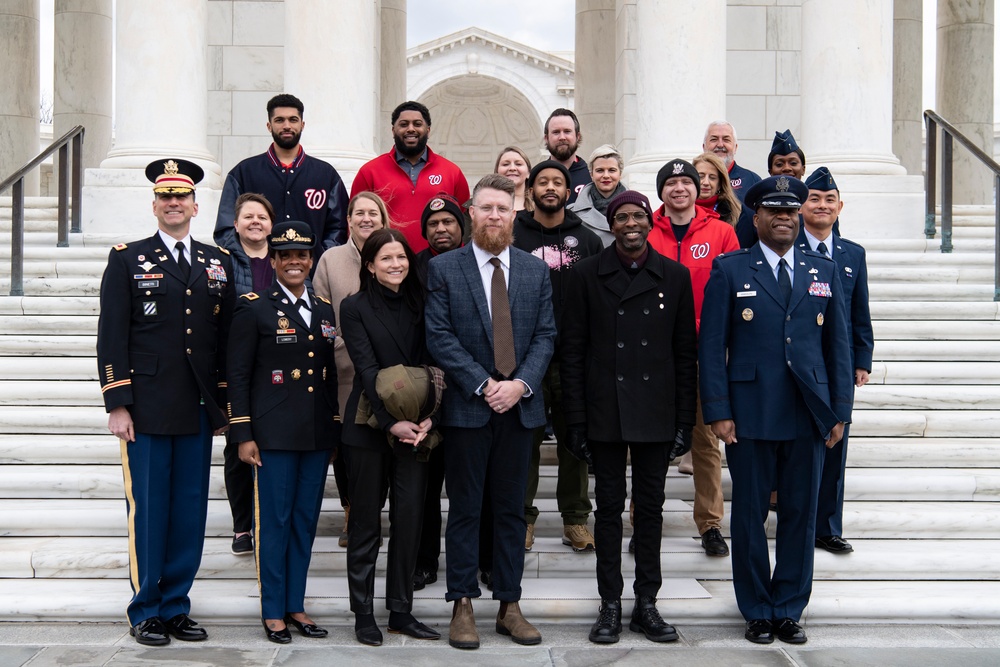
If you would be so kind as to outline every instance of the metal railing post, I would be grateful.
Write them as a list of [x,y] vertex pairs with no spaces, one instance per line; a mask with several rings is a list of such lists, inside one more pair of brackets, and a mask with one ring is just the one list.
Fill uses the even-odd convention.
[[10,296],[23,296],[23,257],[24,235],[24,177],[13,183],[12,190],[11,267],[11,277]]
[[[995,274],[994,289],[994,302],[1000,301],[1000,205],[995,205],[995,226],[994,249],[995,254],[994,263]],[[994,195],[995,203],[1000,194],[1000,174],[994,174]]]
[[71,233],[82,233],[82,193],[83,171],[83,144],[84,132],[82,128],[80,133],[74,136],[72,142],[73,146],[72,151],[72,188]]
[[58,149],[58,201],[57,238],[57,247],[68,247],[69,209],[69,146],[65,144]]
[[942,211],[941,218],[942,224],[941,253],[951,253],[953,249],[952,241],[953,221],[953,139],[951,134],[946,128],[943,133],[942,158]]
[[937,169],[936,157],[937,153],[937,124],[930,116],[925,116],[927,122],[926,137],[926,166],[925,195],[925,238],[934,239],[936,235],[936,203]]

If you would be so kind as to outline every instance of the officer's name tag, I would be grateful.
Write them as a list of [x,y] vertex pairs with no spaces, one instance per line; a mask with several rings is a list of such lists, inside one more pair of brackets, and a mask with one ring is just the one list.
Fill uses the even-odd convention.
[[280,335],[276,337],[276,344],[282,344],[297,343],[297,335]]
[[141,289],[156,288],[159,286],[159,280],[150,280],[148,281],[139,281],[137,286]]
[[754,290],[749,291],[741,291],[736,294],[737,298],[744,297],[755,297],[758,293]]
[[821,282],[812,282],[809,286],[809,295],[811,296],[828,297],[826,298],[832,297],[832,292],[829,283]]

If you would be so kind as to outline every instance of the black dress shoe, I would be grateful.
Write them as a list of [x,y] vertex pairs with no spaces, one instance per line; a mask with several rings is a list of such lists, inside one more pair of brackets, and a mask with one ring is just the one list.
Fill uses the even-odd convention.
[[441,637],[440,633],[433,629],[418,621],[415,621],[404,626],[397,628],[389,626],[388,631],[394,634],[402,634],[416,639],[427,640],[437,640]]
[[480,578],[483,584],[491,591],[493,590],[492,570],[483,570],[480,574]]
[[231,547],[231,551],[234,555],[243,556],[252,554],[254,551],[253,541],[250,534],[243,534],[238,536],[234,536]]
[[355,630],[356,637],[359,642],[366,645],[375,646],[380,646],[383,642],[383,635],[377,626],[367,626]]
[[150,646],[162,646],[170,643],[170,638],[166,628],[161,620],[157,617],[152,617],[142,621],[129,629],[131,634],[139,644]]
[[853,546],[840,536],[834,535],[826,537],[816,538],[815,542],[816,548],[821,548],[831,553],[838,554],[844,554],[853,552]]
[[707,556],[718,557],[724,557],[729,555],[729,549],[718,528],[713,527],[707,530],[701,537],[701,544]]
[[290,615],[286,615],[284,619],[286,627],[290,625],[296,628],[302,636],[312,638],[323,638],[328,636],[328,631],[314,624],[302,623]]
[[417,569],[413,576],[413,590],[416,591],[421,590],[427,586],[434,583],[439,579],[436,571],[421,569]]
[[774,639],[771,620],[767,619],[754,619],[747,622],[746,626],[745,637],[748,641],[759,644],[771,644]]
[[621,620],[622,612],[620,600],[602,600],[597,621],[593,625],[588,637],[591,642],[598,643],[618,643],[622,627]]
[[186,641],[202,641],[207,639],[207,632],[202,628],[186,614],[179,614],[163,622],[168,633],[179,640]]
[[805,632],[799,624],[790,618],[784,618],[773,622],[774,634],[781,641],[792,644],[801,644],[806,643],[807,639]]
[[289,644],[292,640],[288,627],[278,630],[271,630],[267,625],[266,621],[262,619],[262,624],[264,628],[266,637],[269,641],[280,644]]
[[663,620],[655,606],[656,598],[643,596],[636,599],[629,628],[632,632],[642,632],[650,641],[659,642],[677,641],[678,635],[674,627]]

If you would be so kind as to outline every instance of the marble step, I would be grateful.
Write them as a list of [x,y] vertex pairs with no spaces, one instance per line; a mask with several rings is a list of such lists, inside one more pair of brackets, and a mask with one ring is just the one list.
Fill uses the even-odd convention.
[[63,335],[96,334],[98,317],[91,315],[15,315],[5,314],[0,316],[0,331],[4,336],[25,335]]
[[[855,550],[851,555],[839,556],[816,550],[814,580],[830,581],[885,580],[1000,581],[1000,567],[984,563],[983,554],[998,552],[1000,540],[934,539],[896,540],[850,538]],[[119,579],[128,577],[128,544],[126,538],[71,537],[67,538],[6,538],[0,561],[0,579]],[[695,537],[675,536],[662,538],[660,559],[662,572],[668,577],[726,581],[732,578],[730,558],[708,558]],[[593,552],[576,553],[564,545],[559,537],[539,537],[524,558],[525,579],[593,578],[595,559]],[[206,539],[198,577],[202,580],[237,579],[256,579],[254,558],[234,556],[231,552],[231,536]],[[346,549],[338,546],[336,537],[317,537],[312,553],[310,577],[346,577]],[[634,577],[634,559],[623,551],[622,570],[626,578]],[[377,573],[384,576],[388,549],[382,547],[376,566]],[[441,539],[442,559],[446,561],[445,541]],[[774,543],[770,540],[772,563]]]
[[991,278],[990,282],[951,284],[946,283],[902,282],[898,283],[876,282],[870,282],[870,301],[938,301],[942,302],[961,301],[992,301],[994,293],[994,286]]
[[[81,261],[106,263],[109,255],[110,246],[85,246],[74,243],[74,241],[79,241],[79,235],[70,234],[70,247],[61,247],[42,245],[37,245],[30,243],[31,236],[26,234],[24,250],[24,257],[26,264],[33,261],[46,262],[74,262]],[[10,244],[0,245],[0,259],[5,262],[1,266],[9,267],[10,251]]]
[[[34,278],[26,276],[23,281],[23,289],[26,294],[41,296],[67,296],[88,295],[99,296],[100,277],[88,278]],[[10,289],[10,277],[2,277],[0,281],[0,292],[9,293]]]
[[877,342],[888,340],[925,340],[946,341],[969,340],[1000,340],[1000,323],[993,321],[971,321],[937,320],[921,321],[873,320],[874,337]]
[[[885,539],[948,539],[970,537],[986,538],[1000,534],[1000,502],[915,501],[846,501],[844,512],[844,529],[851,537]],[[0,535],[14,537],[37,537],[68,536],[85,537],[125,535],[125,499],[63,499],[40,500],[32,499],[0,499]],[[691,503],[669,497],[664,506],[663,535],[696,535]],[[215,499],[209,501],[206,535],[224,536],[232,532],[232,518],[227,500]],[[535,503],[541,513],[535,527],[540,537],[561,535],[562,521],[553,498],[541,498]],[[338,535],[344,515],[338,499],[326,497],[319,521],[318,536]],[[727,500],[723,527],[728,528],[730,513]],[[769,534],[773,535],[774,517],[769,519]]]
[[[887,501],[1000,501],[1000,469],[992,468],[949,469],[915,468],[853,468],[849,469],[845,492],[845,500]],[[34,499],[40,501],[67,499],[120,499],[124,497],[122,470],[117,463],[101,465],[67,465],[59,466],[40,464],[7,465],[0,469],[0,499]],[[666,481],[666,494],[668,498],[694,501],[694,489],[692,477],[672,470]],[[556,482],[556,467],[547,465],[540,468],[538,499],[545,501],[555,498]],[[216,464],[211,471],[209,492],[212,499],[226,499],[222,466]],[[336,498],[337,488],[332,474],[327,479],[325,497]],[[728,498],[730,494],[729,469],[723,468],[723,493]]]
[[993,302],[991,297],[977,302],[962,302],[950,303],[933,300],[893,301],[880,301],[871,303],[871,313],[874,320],[910,320],[919,321],[942,320],[966,321],[975,320],[1000,320],[1000,302]]
[[[1000,437],[865,437],[851,433],[848,464],[852,468],[922,468],[937,469],[960,468],[993,468],[1000,459]],[[0,434],[0,464],[46,465],[50,467],[80,465],[111,465],[117,467],[120,463],[120,443],[106,432],[97,435],[19,434]],[[542,476],[552,476],[556,460],[555,444],[545,443],[541,447]],[[224,440],[219,437],[214,440],[212,458],[214,465],[222,465]],[[673,467],[670,474],[679,475]]]
[[[888,409],[876,410],[856,409],[853,414],[852,434],[861,437],[883,437],[892,436],[915,437],[992,437],[1000,432],[1000,410],[916,410]],[[97,406],[87,407],[62,407],[57,410],[42,406],[20,406],[0,405],[0,434],[38,434],[97,435],[106,434],[107,417],[103,408]]]
[[0,356],[26,356],[49,357],[76,356],[96,358],[96,334],[88,335],[80,335],[50,335],[0,336]]
[[[65,260],[52,258],[44,260],[25,260],[23,268],[23,275],[25,280],[39,281],[45,279],[56,280],[79,279],[95,280],[99,282],[107,265],[106,258],[102,260]],[[0,275],[10,277],[9,264],[0,263]]]
[[935,289],[940,284],[959,284],[992,283],[994,278],[992,261],[988,262],[964,263],[960,262],[957,266],[944,266],[934,263],[918,263],[913,266],[888,266],[869,263],[869,283],[872,287],[886,283],[919,283]]
[[[801,618],[804,624],[913,623],[996,623],[1000,618],[1000,581],[820,581],[814,583],[810,604]],[[0,591],[0,621],[121,621],[131,593],[127,579],[55,580],[57,579],[9,580]],[[679,626],[724,623],[742,626],[743,620],[736,605],[732,584],[728,581],[665,579],[658,597],[658,608],[665,619]],[[599,603],[594,576],[569,579],[524,579],[520,607],[528,619],[542,623],[590,623],[595,619]],[[256,584],[248,580],[198,579],[191,590],[192,615],[212,632],[214,624],[259,622],[260,607]],[[311,578],[307,584],[306,605],[312,616],[325,625],[354,623],[348,600],[346,578]],[[414,594],[413,615],[446,631],[453,607],[444,602],[445,584],[440,581]],[[481,633],[491,632],[498,605],[488,594],[474,603]],[[384,623],[384,577],[376,579],[376,606],[380,623]],[[625,580],[623,599],[627,609],[631,608],[632,580]],[[734,628],[734,642],[741,632]]]
[[7,380],[40,381],[51,380],[86,380],[96,383],[98,379],[96,359],[92,357],[49,357],[9,356],[0,358],[0,378]]
[[874,361],[869,384],[903,385],[908,384],[995,384],[1000,376],[1000,362],[966,361],[928,362],[914,361],[896,361],[892,362]]
[[99,295],[86,296],[76,295],[59,297],[30,295],[17,297],[0,292],[0,315],[99,315]]

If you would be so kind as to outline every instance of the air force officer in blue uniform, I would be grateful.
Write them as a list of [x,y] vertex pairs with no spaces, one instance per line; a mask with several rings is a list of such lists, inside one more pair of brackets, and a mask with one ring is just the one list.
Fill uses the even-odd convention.
[[133,597],[126,610],[132,634],[139,644],[157,646],[169,643],[171,637],[187,641],[205,640],[207,633],[188,617],[191,603],[188,595],[201,561],[205,532],[212,436],[225,430],[225,349],[234,301],[229,252],[191,239],[191,219],[198,213],[194,186],[203,176],[202,168],[183,159],[162,159],[149,164],[145,174],[154,184],[153,211],[159,227],[153,237],[113,247],[101,284],[97,347],[100,381],[111,432],[120,439],[128,518],[129,568]]
[[[780,176],[765,179],[747,192],[746,203],[754,211],[759,242],[750,248],[717,257],[706,289],[699,340],[700,386],[705,421],[725,444],[732,483],[732,532],[733,578],[738,606],[747,622],[745,637],[754,643],[770,643],[775,636],[788,643],[804,643],[807,637],[797,622],[809,599],[812,584],[816,504],[824,453],[841,439],[845,423],[850,421],[852,375],[843,300],[831,259],[795,247],[799,225],[797,212],[808,191],[798,179]],[[779,508],[776,539],[776,564],[771,574],[765,525],[771,488],[778,490]]]
[[[870,313],[865,249],[860,245],[841,236],[833,229],[843,205],[836,183],[827,167],[820,167],[804,182],[810,193],[802,208],[802,227],[797,242],[799,249],[814,251],[833,259],[842,289],[850,344],[855,386],[859,388],[867,384],[872,365],[874,340]],[[826,451],[819,494],[816,524],[816,546],[835,554],[851,553],[854,549],[843,537],[843,516],[844,482],[847,454],[848,426],[840,443]]]

